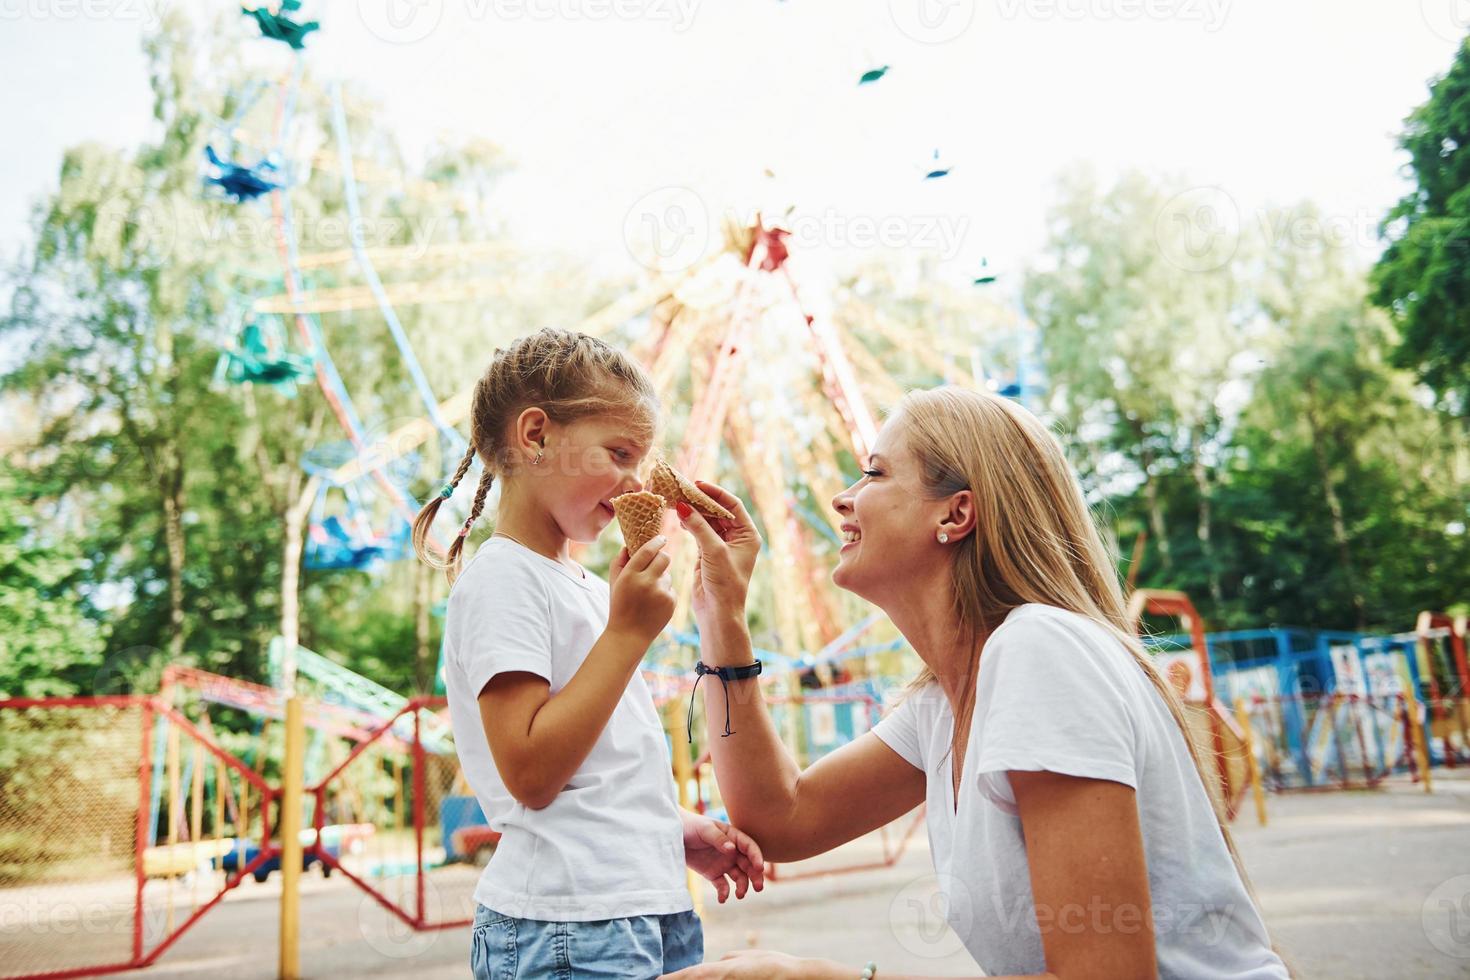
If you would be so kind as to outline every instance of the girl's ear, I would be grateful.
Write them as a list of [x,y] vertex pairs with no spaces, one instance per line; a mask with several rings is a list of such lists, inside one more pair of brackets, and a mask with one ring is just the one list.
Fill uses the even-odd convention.
[[935,533],[942,531],[946,534],[949,542],[956,542],[974,530],[977,518],[973,490],[965,489],[957,492],[949,498],[948,506]]
[[522,457],[521,462],[528,461],[544,448],[545,441],[551,422],[544,410],[538,407],[533,406],[523,410],[517,418],[512,436],[512,451]]

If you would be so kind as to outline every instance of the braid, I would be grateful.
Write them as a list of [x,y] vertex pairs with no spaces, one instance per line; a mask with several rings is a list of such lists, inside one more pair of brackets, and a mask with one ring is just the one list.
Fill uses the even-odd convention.
[[[475,448],[472,443],[460,461],[451,479],[423,507],[412,524],[412,544],[419,558],[432,567],[450,572],[451,580],[457,565],[457,550],[452,546],[446,560],[440,559],[429,540],[431,527],[444,500],[449,498],[472,465],[476,454]],[[454,544],[462,545],[462,537]]]
[[[657,422],[657,392],[650,377],[636,361],[602,341],[578,332],[546,328],[495,349],[491,362],[474,387],[470,408],[471,444],[448,483],[424,505],[413,524],[413,545],[420,559],[432,567],[445,570],[453,582],[468,533],[483,511],[485,499],[496,477],[512,475],[521,462],[508,444],[510,424],[528,407],[539,407],[553,423],[566,425],[591,415],[617,413],[652,441]],[[484,467],[468,517],[443,555],[430,546],[429,531],[443,501],[452,495],[478,455]]]
[[483,474],[477,486],[476,492],[471,511],[465,525],[466,529],[477,520],[483,509],[484,501],[493,482],[494,473],[487,469]]
[[457,573],[464,545],[471,528],[482,512],[485,498],[494,480],[494,473],[487,467],[483,472],[477,487],[472,507],[469,515],[459,531],[449,549],[447,554],[448,572],[451,583]]
[[[475,446],[470,445],[451,479],[446,485],[445,489],[452,493],[472,465],[475,455]],[[441,497],[450,495],[441,491]]]

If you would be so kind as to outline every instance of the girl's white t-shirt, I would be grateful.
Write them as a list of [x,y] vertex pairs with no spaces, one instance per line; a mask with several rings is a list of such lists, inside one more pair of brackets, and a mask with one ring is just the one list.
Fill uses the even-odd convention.
[[1044,771],[1119,782],[1135,789],[1145,851],[1160,977],[1199,980],[1206,978],[1286,978],[1289,972],[1270,946],[1265,927],[1236,870],[1182,734],[1164,702],[1124,645],[1104,627],[1079,614],[1038,603],[1015,607],[985,643],[978,672],[976,702],[955,812],[951,761],[954,715],[937,683],[913,693],[875,727],[874,734],[927,777],[927,829],[946,918],[981,968],[991,975],[1034,974],[1046,971],[1041,928],[1139,929],[1143,910],[1106,908],[1099,900],[1038,915],[1033,899],[1024,837],[1007,771]]
[[484,542],[452,586],[446,617],[445,683],[457,753],[465,776],[489,822],[503,837],[474,890],[474,900],[505,916],[550,921],[588,921],[683,912],[693,907],[685,876],[682,826],[672,777],[670,751],[651,696],[641,674],[635,673],[587,758],[551,804],[535,811],[514,800],[496,769],[482,725],[478,697],[490,679],[502,672],[525,671],[547,679],[553,696],[569,682],[607,625],[610,591],[606,581],[584,570],[579,572],[505,538],[494,537]]

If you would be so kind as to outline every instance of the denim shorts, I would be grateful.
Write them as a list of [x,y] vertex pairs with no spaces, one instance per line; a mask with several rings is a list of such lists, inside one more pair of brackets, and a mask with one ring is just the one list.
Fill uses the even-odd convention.
[[585,922],[559,922],[511,918],[478,904],[472,932],[471,963],[474,980],[571,980],[584,977],[611,980],[646,980],[704,962],[704,945],[701,921],[694,911]]

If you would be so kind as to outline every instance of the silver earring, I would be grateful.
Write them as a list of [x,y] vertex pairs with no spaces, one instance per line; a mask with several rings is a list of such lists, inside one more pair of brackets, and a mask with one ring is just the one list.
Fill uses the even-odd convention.
[[943,544],[948,542],[949,538],[946,532],[940,531],[937,536],[939,543]]
[[532,465],[536,465],[541,462],[544,454],[542,451],[538,451],[537,455],[532,461]]

